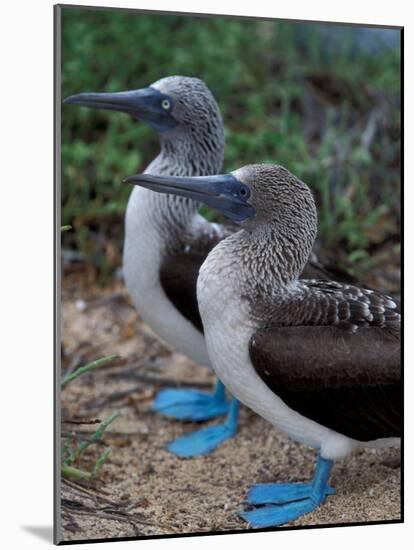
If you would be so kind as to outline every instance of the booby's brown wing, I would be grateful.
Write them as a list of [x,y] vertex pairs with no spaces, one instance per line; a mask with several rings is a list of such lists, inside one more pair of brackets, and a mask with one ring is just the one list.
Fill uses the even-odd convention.
[[201,318],[198,307],[196,290],[199,271],[209,252],[224,238],[234,232],[234,228],[223,225],[209,224],[200,227],[196,235],[186,235],[186,242],[182,243],[180,247],[166,253],[160,269],[160,282],[165,293],[176,309],[202,333],[204,332]]
[[[250,357],[255,370],[269,388],[291,408],[306,417],[337,432],[361,441],[366,441],[389,437],[400,437],[402,428],[402,393],[400,364],[401,358],[399,333],[397,328],[399,315],[387,296],[383,300],[380,294],[347,286],[338,293],[338,284],[313,281],[313,285],[319,287],[316,296],[312,291],[295,306],[304,312],[313,310],[313,314],[303,314],[304,321],[302,325],[296,315],[295,323],[299,326],[271,326],[258,330],[253,336],[250,343]],[[359,303],[355,298],[359,292],[365,300]],[[325,289],[323,300],[320,295],[321,289]]]
[[162,264],[160,272],[160,281],[163,289],[168,298],[182,315],[193,324],[197,330],[203,333],[203,327],[201,317],[199,312],[196,291],[197,280],[199,271],[208,253],[195,250],[191,251],[177,253],[166,256]]

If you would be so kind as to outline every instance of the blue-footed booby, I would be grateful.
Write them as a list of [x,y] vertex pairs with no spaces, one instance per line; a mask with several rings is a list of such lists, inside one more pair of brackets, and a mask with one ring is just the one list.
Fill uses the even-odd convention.
[[235,397],[293,439],[317,449],[318,457],[313,480],[303,483],[255,484],[248,493],[249,509],[240,514],[254,528],[282,525],[312,511],[336,491],[328,484],[333,462],[360,447],[383,447],[399,444],[402,428],[402,394],[400,360],[400,318],[398,304],[390,297],[376,291],[329,280],[299,279],[311,252],[317,230],[317,213],[312,194],[308,186],[279,165],[249,165],[228,174],[197,178],[181,178],[140,175],[129,177],[127,181],[161,193],[172,193],[197,200],[219,210],[242,228],[223,240],[210,252],[200,269],[197,285],[197,295],[209,356],[217,375]]
[[[141,317],[162,339],[200,365],[210,366],[196,298],[196,282],[199,269],[210,250],[224,237],[231,233],[231,229],[206,220],[196,212],[200,206],[197,201],[171,195],[158,195],[136,186],[132,191],[126,210],[123,270],[126,286]],[[147,174],[178,176],[195,176],[213,174],[221,170],[224,153],[224,128],[219,108],[211,92],[202,80],[190,77],[170,76],[160,80],[143,89],[112,93],[81,93],[65,98],[64,103],[122,112],[145,122],[158,132],[161,151],[145,170]],[[167,416],[182,420],[201,421],[228,414],[225,424],[213,426],[179,438],[168,445],[171,451],[181,456],[193,456],[211,451],[226,439],[233,436],[237,428],[239,403],[234,399],[228,402],[223,384],[218,380],[213,395],[190,389],[166,389],[159,392],[153,405],[154,410]]]

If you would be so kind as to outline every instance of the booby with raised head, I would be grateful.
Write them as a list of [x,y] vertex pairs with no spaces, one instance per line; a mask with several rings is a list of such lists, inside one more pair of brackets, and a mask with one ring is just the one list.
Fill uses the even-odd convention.
[[[210,250],[224,237],[232,231],[218,224],[210,223],[197,213],[199,205],[197,201],[171,195],[158,195],[136,186],[132,191],[126,211],[123,270],[126,286],[141,317],[162,339],[200,365],[210,366],[196,298],[196,282],[199,269]],[[144,173],[171,176],[195,176],[213,174],[221,170],[224,153],[224,128],[219,108],[211,92],[201,79],[181,76],[171,76],[162,79],[143,89],[112,93],[81,93],[65,98],[64,103],[122,112],[147,123],[159,133],[161,151],[146,169]],[[233,436],[237,428],[239,403],[234,399],[228,402],[223,384],[217,380],[215,392],[211,394],[190,389],[166,389],[159,392],[153,405],[154,410],[167,416],[182,420],[201,421],[228,414],[225,424],[213,426],[179,438],[168,445],[171,451],[181,456],[191,456],[209,452],[226,439]]]
[[254,528],[276,526],[292,521],[318,507],[334,490],[328,483],[334,461],[361,447],[381,447],[398,445],[401,433],[402,395],[400,361],[400,315],[397,303],[390,297],[375,291],[333,281],[299,278],[310,255],[317,231],[317,215],[312,193],[306,185],[283,167],[275,165],[249,165],[226,175],[200,178],[166,178],[143,175],[128,177],[127,181],[159,192],[194,198],[219,210],[241,226],[240,230],[220,242],[210,253],[201,267],[197,284],[197,295],[209,356],[217,375],[234,396],[289,436],[318,450],[318,458],[313,479],[305,483],[257,484],[248,493],[249,509],[241,514]]

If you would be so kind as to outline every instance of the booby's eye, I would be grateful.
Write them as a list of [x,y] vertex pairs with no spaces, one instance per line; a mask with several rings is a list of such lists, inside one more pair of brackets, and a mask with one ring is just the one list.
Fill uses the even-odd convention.
[[169,100],[167,99],[163,99],[161,105],[164,110],[166,110],[170,109],[171,104]]
[[246,188],[240,188],[239,193],[242,197],[247,197],[248,193]]

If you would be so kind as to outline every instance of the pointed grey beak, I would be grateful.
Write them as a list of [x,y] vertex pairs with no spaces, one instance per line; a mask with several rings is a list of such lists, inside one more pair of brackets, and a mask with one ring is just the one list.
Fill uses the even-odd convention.
[[250,194],[250,190],[249,186],[239,181],[231,174],[210,176],[190,177],[176,177],[158,176],[147,174],[138,174],[124,179],[124,183],[131,183],[161,193],[167,193],[181,196],[198,201],[218,210],[235,222],[241,223],[247,219],[253,217],[255,213],[255,209],[248,201]]
[[172,110],[172,99],[151,87],[141,89],[111,93],[82,93],[73,95],[66,98],[63,102],[65,104],[72,104],[92,108],[109,110],[121,112],[128,114],[133,117],[147,122],[159,131],[164,131],[173,127],[177,124],[171,114]]
[[145,88],[143,89],[123,92],[109,93],[82,93],[73,95],[68,97],[63,100],[63,104],[73,104],[91,108],[104,109],[123,112],[133,115],[139,112],[148,110],[147,103],[152,95],[152,88]]

